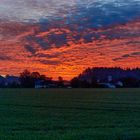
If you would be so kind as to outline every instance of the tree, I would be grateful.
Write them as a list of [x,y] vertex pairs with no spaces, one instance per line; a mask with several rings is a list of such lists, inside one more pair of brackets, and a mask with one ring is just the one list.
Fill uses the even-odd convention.
[[31,76],[34,80],[39,79],[40,79],[41,76],[39,72],[33,72],[32,71]]
[[139,87],[139,80],[137,78],[131,77],[124,77],[126,78],[122,78],[122,80],[121,80],[125,88],[126,87],[131,87],[129,88],[135,87]]
[[90,83],[86,80],[82,80],[84,81],[80,81],[80,87],[83,88],[90,88]]
[[93,76],[91,80],[91,87],[93,88],[97,88],[98,87],[98,83],[97,78]]
[[58,79],[58,87],[64,87],[64,82],[63,77],[59,76]]
[[78,78],[76,77],[72,79],[70,83],[71,83],[71,87],[75,88],[79,88],[80,86],[80,82]]
[[20,74],[20,78],[21,86],[25,88],[33,88],[34,87],[34,83],[32,78],[31,75],[30,71],[26,70],[25,70]]

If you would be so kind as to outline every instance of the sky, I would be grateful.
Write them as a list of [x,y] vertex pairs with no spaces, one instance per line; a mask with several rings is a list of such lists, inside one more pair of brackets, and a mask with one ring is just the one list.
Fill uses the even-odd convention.
[[17,75],[25,69],[32,71],[38,71],[41,73],[54,78],[55,80],[58,76],[62,76],[66,79],[70,79],[79,74],[88,67],[114,67],[131,68],[140,67],[140,0],[68,0],[21,0],[0,0],[0,74],[4,75],[8,74]]

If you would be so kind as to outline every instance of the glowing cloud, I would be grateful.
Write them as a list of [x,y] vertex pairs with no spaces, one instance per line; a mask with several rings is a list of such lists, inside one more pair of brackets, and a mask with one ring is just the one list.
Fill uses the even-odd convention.
[[83,71],[86,67],[100,66],[104,66],[108,67],[112,66],[129,67],[140,67],[140,0],[116,0],[68,0],[70,1],[62,0],[16,0],[0,0],[0,74],[12,74],[17,75],[24,69],[28,69],[32,71],[38,71],[53,77],[56,78],[61,75],[66,79],[70,79]]

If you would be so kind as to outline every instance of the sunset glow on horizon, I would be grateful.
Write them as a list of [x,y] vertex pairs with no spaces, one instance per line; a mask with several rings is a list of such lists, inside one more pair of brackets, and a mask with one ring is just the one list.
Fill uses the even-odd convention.
[[55,79],[59,76],[61,76],[68,80],[79,74],[88,67],[112,67],[133,68],[140,67],[140,0],[128,0],[126,3],[125,0],[89,0],[88,2],[84,0],[73,0],[69,1],[59,0],[50,2],[47,0],[25,0],[20,2],[9,0],[1,0],[0,3],[0,74],[4,75],[8,74],[17,75],[25,69],[32,71],[39,71],[39,72]]

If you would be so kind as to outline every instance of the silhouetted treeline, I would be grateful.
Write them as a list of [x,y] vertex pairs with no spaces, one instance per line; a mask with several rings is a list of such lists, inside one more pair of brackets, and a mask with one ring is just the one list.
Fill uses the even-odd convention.
[[55,81],[50,77],[48,77],[44,75],[42,75],[38,72],[32,72],[32,73],[27,70],[24,70],[20,75],[20,77],[19,78],[21,87],[28,88],[51,88],[60,87],[64,87],[64,82],[63,78],[59,76],[57,81]]
[[50,77],[48,77],[45,75],[43,75],[38,72],[31,72],[27,70],[24,70],[22,73],[21,72],[19,77],[14,76],[10,76],[8,75],[5,77],[0,76],[0,88],[127,88],[140,87],[140,68],[130,69],[112,68],[96,67],[94,68],[88,68],[81,73],[81,74],[76,77],[75,77],[70,81],[66,81],[62,79],[64,78],[60,76],[59,75],[58,80],[54,80]]
[[24,70],[20,75],[19,77],[15,76],[10,76],[8,75],[5,77],[0,76],[0,88],[61,88],[65,87],[63,77],[59,76],[58,79],[59,80],[54,80],[50,77],[45,76],[47,75],[42,75],[38,72],[31,72],[27,70]]
[[134,87],[140,87],[140,68],[130,69],[122,69],[117,67],[113,68],[106,68],[102,67],[98,68],[99,67],[96,67],[92,68],[88,68],[84,71],[78,76],[72,79],[71,82],[71,86],[75,88],[99,88],[106,87],[110,88],[125,87],[129,88]]

